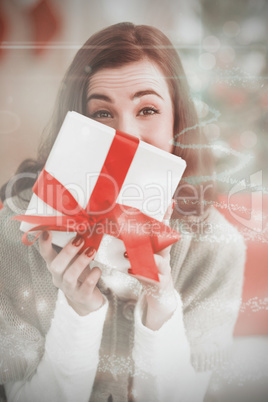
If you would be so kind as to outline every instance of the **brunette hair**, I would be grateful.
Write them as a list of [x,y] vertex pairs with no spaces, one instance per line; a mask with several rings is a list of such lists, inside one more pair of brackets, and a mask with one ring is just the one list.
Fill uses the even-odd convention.
[[[178,208],[188,214],[189,208],[185,200],[193,197],[193,189],[199,201],[194,213],[200,215],[204,209],[203,201],[200,190],[200,185],[191,186],[188,182],[191,177],[212,177],[213,165],[213,159],[210,150],[205,146],[206,140],[203,133],[199,127],[198,118],[194,104],[191,98],[187,80],[178,54],[170,41],[161,31],[154,27],[143,25],[135,25],[131,23],[119,23],[108,27],[96,33],[89,38],[76,54],[65,75],[59,90],[53,114],[49,126],[44,130],[47,134],[44,142],[40,144],[37,160],[27,160],[20,165],[16,173],[41,170],[44,165],[68,110],[75,111],[82,114],[87,115],[87,93],[89,81],[93,74],[104,68],[114,68],[146,58],[157,64],[166,78],[174,108],[174,144],[173,153],[186,160],[187,167],[182,180],[175,193]],[[214,187],[211,181],[205,181],[208,189],[205,194],[204,201],[212,200],[214,196]],[[20,187],[15,188],[13,192],[17,193],[33,184],[33,181],[24,181],[20,180]],[[0,194],[1,198],[4,199],[4,185]]]

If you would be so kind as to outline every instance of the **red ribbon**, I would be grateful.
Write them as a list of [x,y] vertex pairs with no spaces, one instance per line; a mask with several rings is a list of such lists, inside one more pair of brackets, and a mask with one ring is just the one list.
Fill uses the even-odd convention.
[[[55,178],[44,169],[39,176],[33,188],[33,192],[48,205],[64,215],[50,217],[44,216],[20,215],[12,218],[18,220],[37,225],[24,234],[22,238],[23,244],[32,245],[41,233],[48,230],[77,232],[84,237],[84,244],[80,252],[90,246],[98,250],[102,238],[105,233],[121,239],[124,243],[131,267],[131,274],[140,275],[154,280],[159,281],[158,270],[154,258],[154,253],[176,242],[180,237],[178,233],[162,223],[143,214],[138,209],[115,203],[140,141],[135,137],[117,131],[111,145],[100,173],[88,203],[85,209],[80,206],[70,192]],[[29,241],[27,237],[28,233],[33,231],[38,232],[33,241]]]

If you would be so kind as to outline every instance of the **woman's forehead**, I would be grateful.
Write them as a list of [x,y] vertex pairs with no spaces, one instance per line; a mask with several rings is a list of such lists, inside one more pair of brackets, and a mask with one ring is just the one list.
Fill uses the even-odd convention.
[[90,78],[89,87],[89,93],[96,90],[122,88],[128,88],[126,87],[134,88],[138,85],[152,87],[152,88],[164,91],[168,91],[166,80],[162,72],[156,64],[146,59],[140,61],[126,64],[117,68],[104,68],[98,71]]

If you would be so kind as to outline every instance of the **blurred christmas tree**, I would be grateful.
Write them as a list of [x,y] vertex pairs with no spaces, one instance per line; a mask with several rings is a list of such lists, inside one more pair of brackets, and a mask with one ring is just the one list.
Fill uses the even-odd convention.
[[197,107],[201,118],[204,124],[204,129],[214,150],[217,163],[218,186],[220,191],[226,191],[236,182],[243,179],[248,180],[249,176],[258,171],[262,171],[264,191],[267,192],[268,182],[267,167],[268,143],[267,139],[268,127],[268,87],[267,83],[268,71],[267,55],[268,33],[268,1],[262,0],[238,0],[234,1],[206,0],[200,0],[200,15],[203,29],[202,38],[198,51],[198,65],[195,72],[196,77],[189,77],[194,97],[198,98]]

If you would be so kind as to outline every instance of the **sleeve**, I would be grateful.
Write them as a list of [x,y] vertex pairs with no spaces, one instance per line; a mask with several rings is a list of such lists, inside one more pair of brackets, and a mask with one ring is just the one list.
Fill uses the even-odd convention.
[[133,396],[137,402],[143,401],[150,402],[174,402],[178,401],[185,402],[202,402],[206,391],[210,373],[201,378],[192,367],[191,360],[190,346],[185,331],[183,320],[183,311],[181,299],[176,291],[177,304],[177,308],[169,320],[167,320],[156,332],[142,325],[142,301],[139,301],[135,310],[135,333],[133,353],[133,358],[135,366],[135,373],[133,381]]
[[229,355],[233,339],[233,331],[238,315],[241,302],[246,251],[245,243],[240,233],[217,211],[213,208],[207,220],[194,225],[194,229],[189,234],[189,224],[187,230],[181,232],[185,242],[189,244],[181,266],[176,268],[177,261],[180,259],[181,245],[177,245],[173,250],[173,262],[178,274],[174,280],[176,288],[182,297],[184,321],[187,336],[191,350],[191,360],[194,368],[198,371],[212,370],[223,364]]
[[86,402],[89,400],[97,369],[99,357],[99,350],[102,337],[102,332],[108,304],[107,299],[103,306],[98,310],[86,316],[82,317],[75,313],[68,303],[63,293],[59,291],[54,317],[49,331],[46,337],[45,351],[36,371],[30,380],[26,381],[8,382],[5,386],[8,402],[37,400],[41,402],[49,400],[54,401],[65,402],[77,400]]
[[[40,275],[40,280],[39,284],[40,292],[40,306],[38,305],[33,283],[29,262],[29,258],[31,251],[21,243],[21,235],[19,231],[19,223],[11,221],[12,213],[6,206],[0,213],[0,316],[0,383],[3,384],[9,381],[15,381],[29,378],[37,366],[44,351],[45,329],[40,322],[38,314],[38,308],[46,307],[48,311],[44,311],[50,319],[47,320],[47,326],[49,325],[55,306],[53,293],[57,289],[46,289],[46,283],[43,272],[42,265],[37,264]],[[44,289],[48,291],[42,293]]]
[[133,351],[133,357],[135,364],[135,373],[133,385],[135,401],[202,401],[206,391],[212,370],[226,359],[232,342],[232,334],[239,310],[241,298],[245,258],[245,245],[241,236],[233,226],[229,225],[221,215],[213,211],[207,222],[194,223],[194,228],[187,226],[181,240],[172,248],[171,263],[174,283],[177,290],[178,307],[170,319],[157,331],[152,331],[142,325],[141,316],[141,306],[139,301],[135,314],[135,341]]
[[[83,389],[83,397],[90,392],[98,359],[99,344],[102,337],[102,329],[107,309],[106,305],[85,320],[76,314],[62,298],[52,282],[51,277],[39,252],[38,245],[26,247],[22,244],[19,223],[11,220],[14,213],[6,205],[0,213],[0,327],[0,384],[4,384],[1,390],[5,389],[10,400],[40,400],[44,396],[45,400],[69,400],[64,395],[65,387],[74,389],[80,388],[80,378],[74,376],[76,383],[71,386],[73,379],[69,382],[71,373],[76,369],[83,379],[87,376],[86,384]],[[83,356],[84,359],[75,360],[74,355]],[[49,399],[47,395],[54,392],[58,393]],[[38,392],[38,398],[29,396]],[[76,396],[71,399],[76,401]]]

